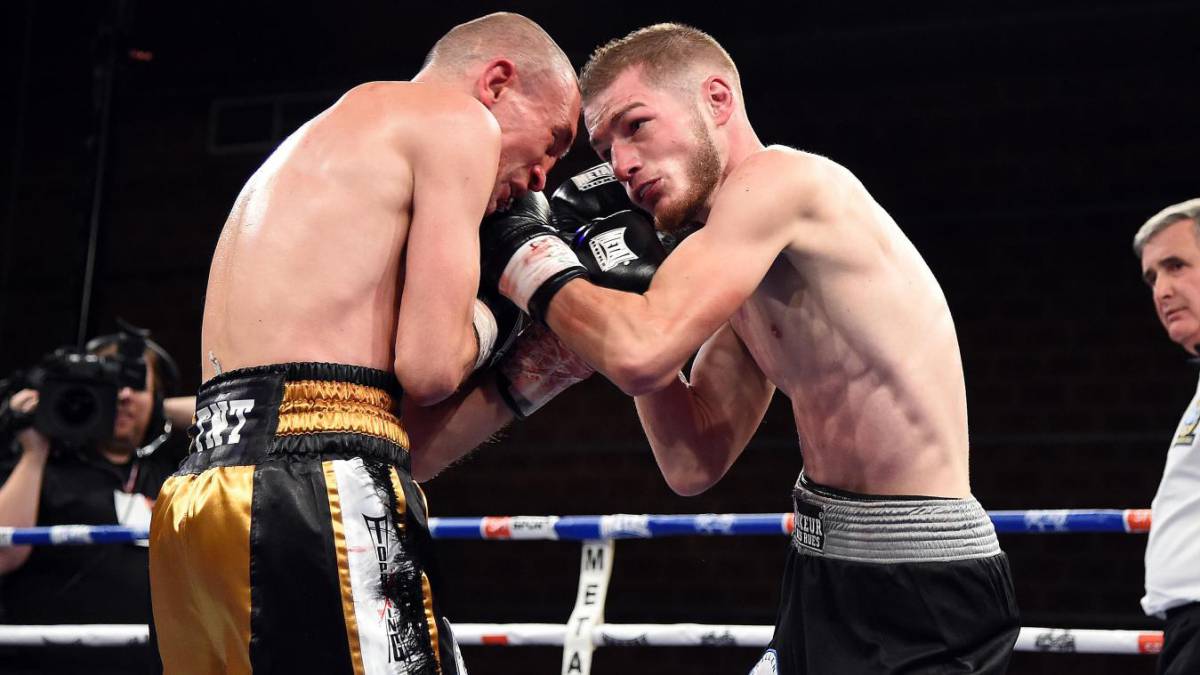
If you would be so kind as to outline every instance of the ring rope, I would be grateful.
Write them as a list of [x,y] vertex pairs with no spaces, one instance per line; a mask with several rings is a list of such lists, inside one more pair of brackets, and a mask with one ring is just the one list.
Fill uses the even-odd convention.
[[[507,540],[583,540],[578,594],[569,624],[460,624],[455,632],[463,645],[543,645],[564,647],[562,673],[590,675],[592,648],[600,646],[734,646],[761,647],[769,644],[774,629],[770,626],[675,624],[604,624],[603,610],[610,578],[614,539],[693,535],[775,535],[791,533],[794,524],[792,513],[675,515],[615,514],[596,516],[500,516],[430,519],[430,530],[435,539]],[[1149,531],[1151,520],[1149,509],[991,511],[989,515],[998,533],[1105,532],[1141,533]],[[1024,627],[1013,649],[1020,651],[1113,654],[1156,654],[1162,650],[1162,632],[1121,630],[1060,629]],[[0,626],[0,645],[49,646],[60,644],[121,645],[147,642],[149,629],[143,625]],[[104,526],[71,525],[35,528],[0,528],[0,546],[87,544],[143,541],[149,533],[144,529]]]
[[[599,647],[644,646],[666,646],[766,647],[774,630],[773,626],[737,625],[679,624],[599,624],[591,630],[593,645]],[[1014,651],[1095,654],[1158,654],[1162,647],[1162,632],[1156,631],[1073,629],[1022,627]],[[144,625],[102,624],[74,625],[0,626],[0,646],[52,646],[56,645],[115,646],[147,643],[148,627]],[[453,625],[455,637],[462,646],[563,646],[567,627],[561,624],[457,623]]]
[[[432,536],[436,539],[505,540],[574,540],[648,538],[671,536],[726,536],[791,534],[794,519],[791,513],[761,514],[714,514],[678,515],[622,514],[575,516],[503,516],[430,518],[429,525]],[[1150,509],[1058,509],[1054,510],[1004,510],[988,512],[998,533],[1147,533],[1151,525]],[[65,525],[61,526],[22,528],[0,527],[0,547],[19,545],[72,545],[133,542],[148,539],[147,529],[115,526]]]

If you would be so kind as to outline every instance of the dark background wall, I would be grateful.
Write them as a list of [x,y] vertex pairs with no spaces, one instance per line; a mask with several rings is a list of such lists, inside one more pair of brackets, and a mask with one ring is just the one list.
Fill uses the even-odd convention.
[[[208,262],[222,222],[240,186],[280,139],[354,83],[411,77],[431,43],[454,24],[495,9],[518,10],[543,24],[579,66],[598,43],[658,20],[685,21],[710,32],[728,48],[741,68],[749,112],[762,139],[825,154],[855,171],[912,238],[943,285],[956,321],[965,363],[971,419],[973,488],[987,508],[1148,507],[1163,465],[1167,440],[1195,385],[1196,374],[1159,328],[1128,243],[1138,225],[1162,206],[1200,194],[1197,130],[1200,6],[1193,2],[971,3],[772,7],[765,3],[700,7],[701,3],[571,4],[528,1],[507,3],[155,3],[127,2],[12,2],[0,9],[4,86],[0,128],[0,373],[25,365],[79,333],[92,203],[98,203],[95,270],[85,334],[109,332],[118,316],[149,328],[182,362],[186,390],[199,385],[198,337]],[[749,512],[783,511],[801,462],[786,400],[776,400],[753,444],[723,482],[701,498],[673,496],[658,476],[630,403],[599,377],[566,394],[493,445],[426,485],[434,515]],[[619,542],[607,617],[613,621],[772,623],[785,541],[764,538]],[[1144,537],[1107,535],[1009,536],[1001,541],[1012,559],[1025,624],[1113,628],[1155,626],[1139,613]],[[564,543],[444,543],[448,614],[460,621],[564,621],[574,600],[578,546]],[[601,649],[595,672],[745,673],[756,656],[753,649]],[[1150,673],[1153,658],[1017,655],[1013,673]],[[558,650],[473,648],[466,653],[472,673],[545,673],[558,669]],[[551,186],[597,161],[582,140],[551,177]],[[112,105],[105,161],[99,162],[102,100],[110,77]],[[104,167],[98,200],[94,176]]]

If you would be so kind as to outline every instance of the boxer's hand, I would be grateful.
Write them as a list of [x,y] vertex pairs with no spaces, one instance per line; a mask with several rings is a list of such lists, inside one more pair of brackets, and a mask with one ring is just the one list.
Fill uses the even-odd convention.
[[586,276],[586,271],[569,247],[550,224],[550,211],[546,198],[539,192],[530,192],[515,200],[509,210],[495,213],[485,218],[480,229],[483,282],[511,300],[535,319],[542,320],[551,298],[563,285],[574,278]]
[[510,301],[487,286],[481,286],[476,300],[473,323],[478,341],[479,350],[474,370],[478,371],[492,367],[504,358],[528,323],[528,317]]
[[502,398],[518,419],[524,419],[567,388],[587,378],[595,372],[593,368],[565,346],[555,334],[543,326],[534,324],[522,335],[516,347],[497,369],[497,386]]
[[[610,164],[601,164],[578,174],[565,182],[556,190],[550,200],[552,223],[569,240],[579,229],[595,220],[628,210],[644,217],[650,223],[651,217],[636,206],[628,197],[626,190],[613,174]],[[669,232],[650,230],[658,239],[666,255],[688,235],[695,231],[697,225],[691,225]],[[598,283],[604,283],[594,279]]]
[[625,210],[593,221],[578,230],[572,243],[572,248],[586,267],[592,282],[613,289],[641,293],[648,289],[653,276],[667,254],[656,233],[654,226],[646,216],[639,211]]
[[581,227],[597,219],[622,211],[636,209],[622,185],[614,176],[610,164],[604,163],[582,172],[562,183],[555,191],[550,200],[552,224],[569,238]]

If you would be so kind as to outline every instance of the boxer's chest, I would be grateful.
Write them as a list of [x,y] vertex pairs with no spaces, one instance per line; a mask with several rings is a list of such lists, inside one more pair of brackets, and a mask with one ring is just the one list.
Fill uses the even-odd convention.
[[830,332],[822,310],[813,302],[815,297],[789,262],[782,256],[775,261],[756,290],[731,318],[732,326],[764,374],[778,387],[787,393],[811,376],[818,367],[820,359],[815,359],[814,348],[828,340]]

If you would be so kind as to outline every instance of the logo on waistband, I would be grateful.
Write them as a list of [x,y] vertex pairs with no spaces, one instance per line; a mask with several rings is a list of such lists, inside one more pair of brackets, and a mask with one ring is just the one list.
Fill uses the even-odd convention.
[[798,544],[807,548],[819,551],[823,550],[824,539],[823,512],[819,506],[798,500],[795,503],[795,517],[793,537]]
[[241,432],[247,421],[247,416],[255,405],[255,399],[236,399],[234,400],[219,400],[196,410],[195,422],[191,431],[197,450],[210,450],[220,446],[238,444],[241,439]]

